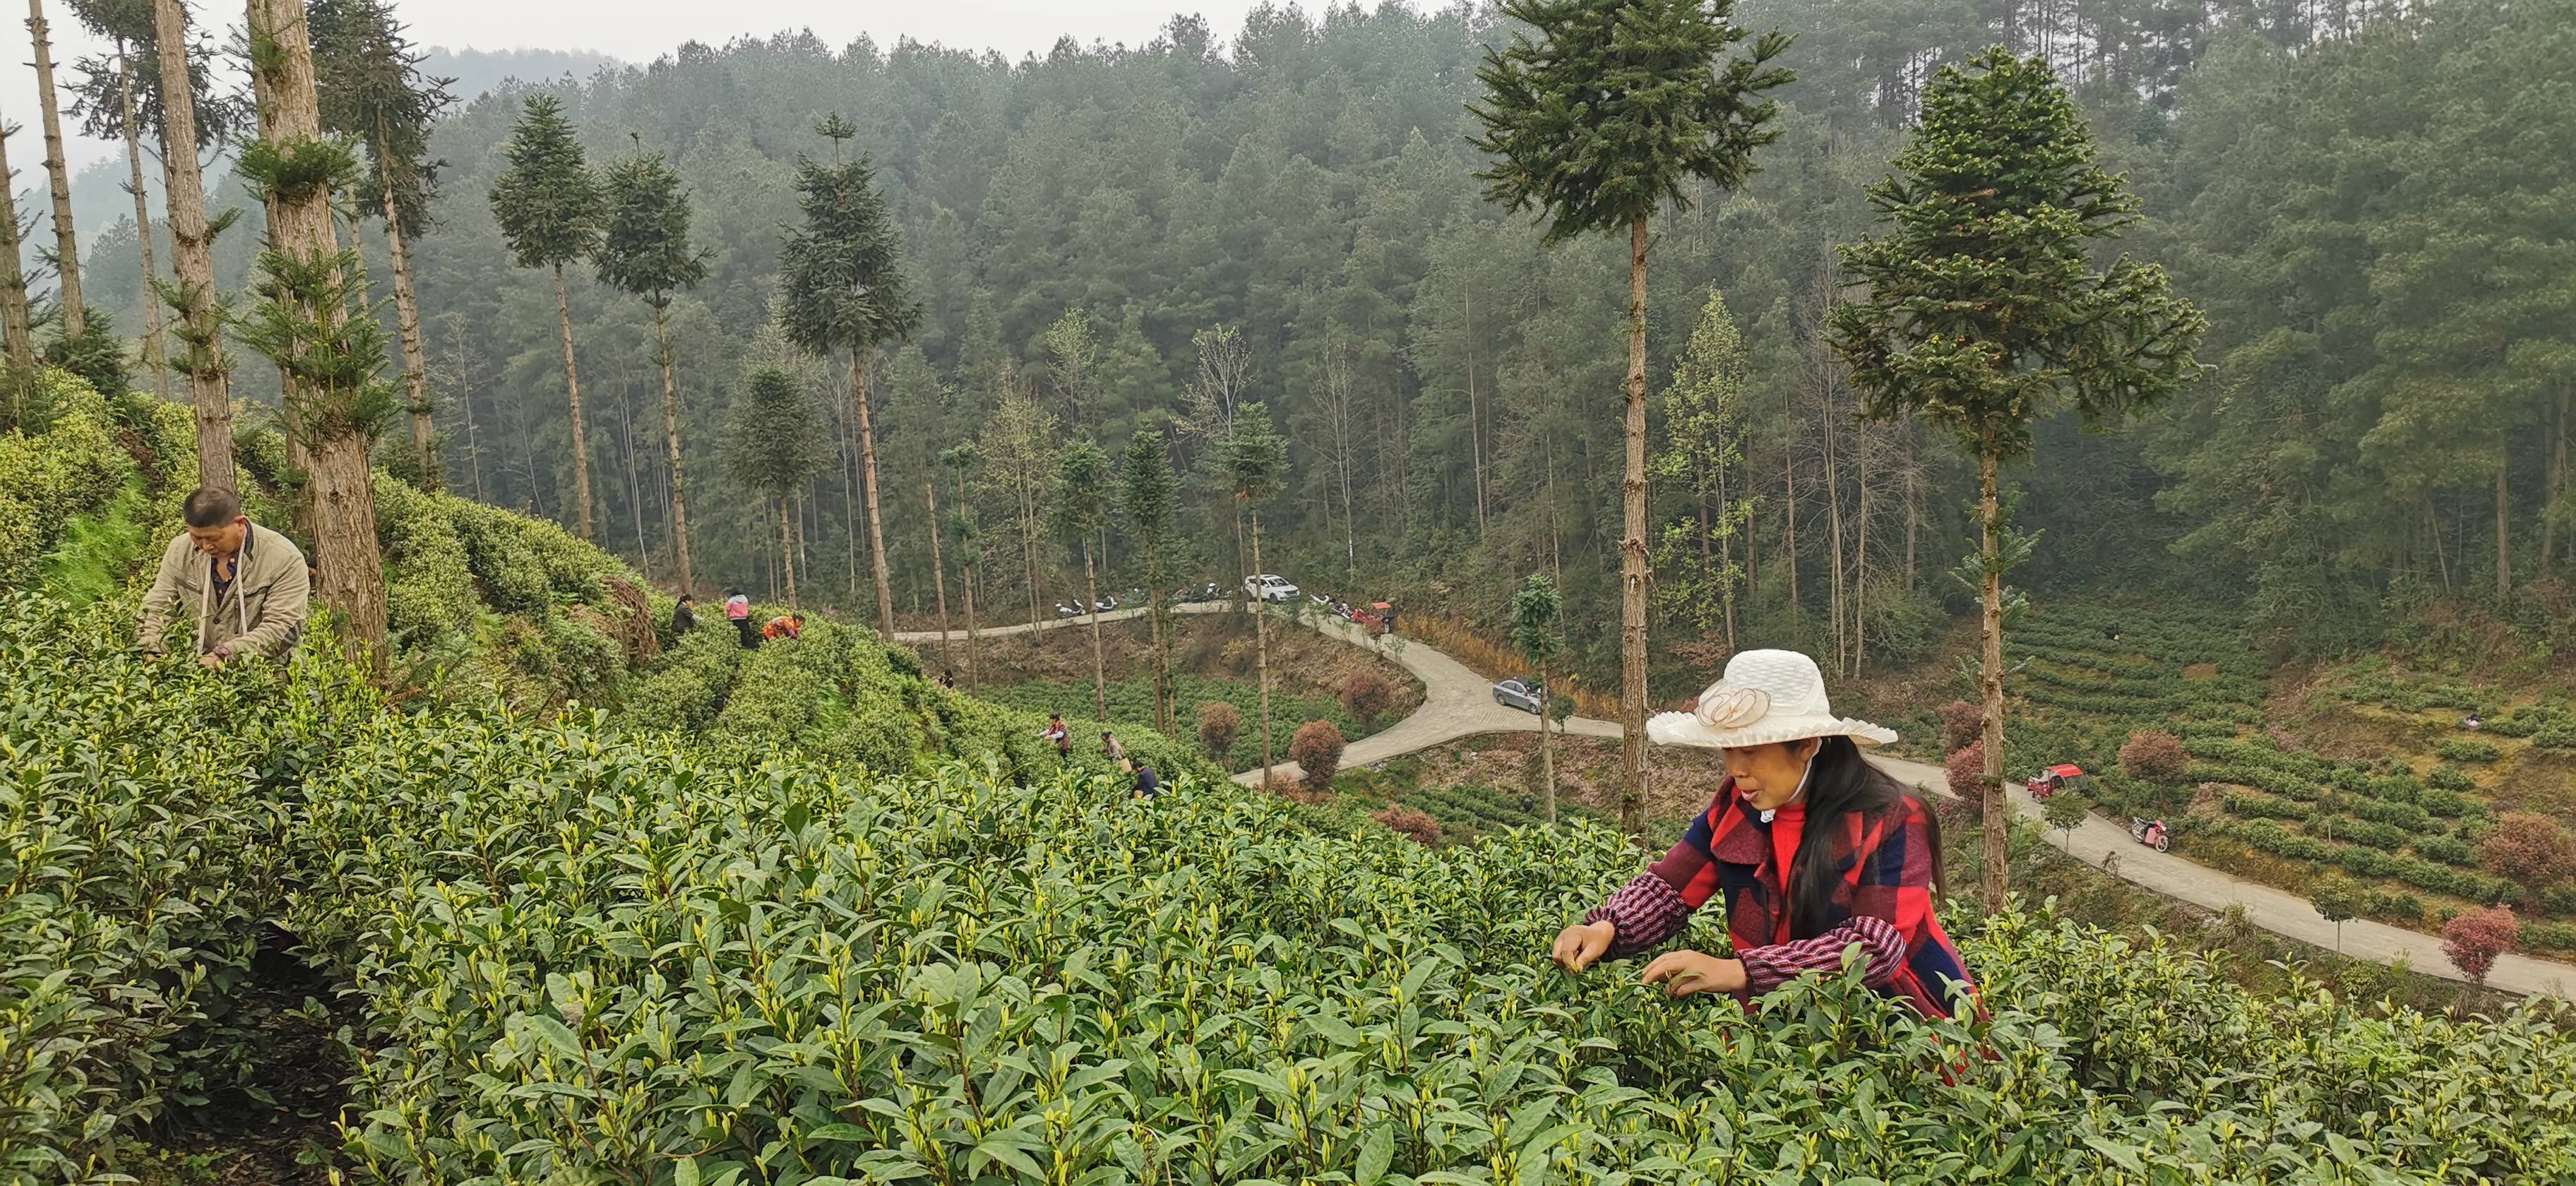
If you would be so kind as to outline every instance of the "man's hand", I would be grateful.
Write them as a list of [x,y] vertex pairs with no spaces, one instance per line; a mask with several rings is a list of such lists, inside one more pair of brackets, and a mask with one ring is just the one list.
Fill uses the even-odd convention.
[[1555,963],[1571,972],[1582,972],[1602,957],[1608,950],[1615,937],[1615,925],[1605,920],[1570,926],[1561,931],[1552,948],[1551,957]]
[[1733,992],[1746,987],[1747,979],[1743,965],[1739,960],[1717,958],[1693,951],[1681,950],[1666,953],[1649,963],[1641,977],[1641,983],[1648,985],[1663,983],[1669,997],[1677,998],[1704,992]]
[[222,667],[227,660],[226,653],[219,649],[199,656],[198,661],[199,665],[210,669]]

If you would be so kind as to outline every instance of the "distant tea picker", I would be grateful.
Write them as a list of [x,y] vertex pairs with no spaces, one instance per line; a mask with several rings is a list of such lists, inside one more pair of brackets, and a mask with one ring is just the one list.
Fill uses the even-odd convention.
[[1761,649],[1737,654],[1689,712],[1660,714],[1647,723],[1654,743],[1720,749],[1729,774],[1707,809],[1669,853],[1557,937],[1551,956],[1578,974],[1602,958],[1637,955],[1681,933],[1693,911],[1722,893],[1734,953],[1727,959],[1688,950],[1669,951],[1646,964],[1641,978],[1676,997],[1711,991],[1729,992],[1745,1004],[1808,971],[1839,972],[1847,949],[1859,947],[1867,986],[1933,1017],[1948,1017],[1958,993],[1973,992],[1973,981],[1933,914],[1933,894],[1942,888],[1940,834],[1927,805],[1863,758],[1858,747],[1894,741],[1893,731],[1833,713],[1818,666],[1802,653]]
[[202,487],[188,494],[181,509],[186,530],[169,542],[142,605],[139,642],[145,653],[163,653],[169,627],[181,612],[193,615],[192,646],[200,664],[211,667],[250,656],[275,659],[292,649],[301,637],[308,612],[311,576],[303,553],[283,535],[250,522],[232,491]]

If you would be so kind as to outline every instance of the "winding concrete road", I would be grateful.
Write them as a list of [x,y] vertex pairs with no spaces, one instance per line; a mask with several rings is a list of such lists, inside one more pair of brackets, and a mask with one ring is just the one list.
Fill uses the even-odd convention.
[[[2240,878],[2137,844],[2119,824],[2091,815],[2071,833],[2046,833],[2077,860],[2154,892],[2220,913],[2241,904],[2254,926],[2327,950],[2339,946],[2336,925],[2325,921],[2308,901],[2290,892]],[[1396,661],[1423,682],[1423,705],[1399,724],[1349,745],[1343,756],[1344,767],[1367,766],[1476,734],[1536,731],[1537,717],[1494,703],[1490,681],[1443,653],[1410,638],[1374,639],[1355,625],[1330,615],[1301,615],[1308,626]],[[2346,955],[2392,965],[2403,959],[2412,971],[2464,981],[2442,953],[2440,938],[2359,918],[2341,925],[2340,948]],[[2500,956],[2486,981],[2489,986],[2513,993],[2576,999],[2576,966],[2517,955]],[[1875,756],[1872,760],[1906,784],[1948,795],[1946,773],[1939,766]],[[1566,735],[1616,738],[1623,732],[1617,722],[1575,717],[1564,723]],[[1089,616],[982,630],[983,635],[1009,635],[1088,624]],[[2007,792],[2017,816],[2040,821],[2041,804],[2015,789]],[[1224,612],[1232,603],[1196,603],[1171,607],[1181,613]],[[1273,781],[1295,781],[1302,772],[1294,762],[1270,768]],[[938,631],[898,633],[898,642],[938,642]],[[1135,618],[1145,611],[1131,608],[1097,615],[1105,623]],[[1260,786],[1262,770],[1235,774],[1236,783]]]

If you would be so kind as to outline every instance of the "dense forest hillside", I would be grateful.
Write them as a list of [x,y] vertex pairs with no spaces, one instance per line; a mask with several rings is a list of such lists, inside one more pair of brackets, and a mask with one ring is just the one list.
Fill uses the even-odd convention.
[[[673,306],[685,441],[713,454],[748,359],[782,355],[766,336],[798,155],[832,156],[814,123],[844,113],[895,208],[925,319],[909,347],[882,352],[872,380],[895,598],[907,613],[931,601],[929,484],[944,448],[978,439],[988,606],[1052,603],[1079,569],[1011,490],[1016,467],[1074,434],[1117,443],[1140,424],[1178,428],[1202,579],[1239,576],[1233,523],[1197,431],[1240,400],[1268,401],[1291,436],[1292,498],[1273,513],[1281,568],[1312,584],[1395,593],[1492,623],[1523,573],[1560,573],[1581,664],[1606,673],[1614,632],[1622,255],[1597,241],[1542,250],[1533,227],[1481,200],[1467,112],[1483,50],[1508,32],[1482,8],[1264,8],[1231,35],[1182,17],[1146,46],[1074,45],[1024,61],[910,43],[831,46],[801,33],[684,48],[657,62],[537,85],[562,96],[595,168],[642,150],[669,153],[694,198],[710,273]],[[2570,106],[2552,79],[2576,53],[2570,3],[2417,5],[1807,3],[1771,0],[1739,16],[1796,33],[1784,136],[1746,190],[1659,221],[1651,337],[1658,390],[1715,292],[1741,332],[1747,389],[1725,501],[1747,632],[1858,660],[1915,658],[1934,633],[1966,529],[1967,472],[1949,443],[1908,424],[1866,424],[1818,329],[1840,290],[1831,248],[1871,229],[1864,187],[1882,174],[1929,72],[1999,38],[2048,54],[2075,85],[2111,165],[2128,172],[2147,208],[2121,247],[2165,265],[2211,316],[2207,378],[2127,435],[2094,439],[2053,423],[2020,482],[2019,526],[2043,535],[2022,583],[2247,603],[2262,642],[2307,652],[2365,645],[2424,598],[2465,598],[2498,608],[2531,648],[2560,640],[2564,429],[2571,389]],[[504,89],[438,123],[436,225],[415,244],[447,477],[464,494],[570,520],[566,423],[550,276],[512,267],[487,201],[520,97]],[[577,275],[571,293],[605,545],[668,577],[668,491],[646,305]],[[821,593],[865,602],[849,386],[824,367],[800,372],[827,414],[837,460],[798,502],[802,549]],[[772,505],[702,464],[689,517],[706,528],[698,570],[720,580],[774,581]],[[1685,544],[1666,560],[1665,632],[1713,626]],[[1658,484],[1655,518],[1682,530],[1703,510],[1678,481]],[[247,275],[251,235],[219,243],[228,278]],[[130,273],[110,242],[93,271]]]

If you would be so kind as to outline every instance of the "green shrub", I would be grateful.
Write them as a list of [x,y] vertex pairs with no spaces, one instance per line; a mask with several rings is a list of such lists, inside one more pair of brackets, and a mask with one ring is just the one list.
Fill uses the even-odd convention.
[[[2454,799],[2460,793],[2472,791],[2476,788],[2475,779],[2455,766],[2445,764],[2432,769],[2425,777],[2425,783],[2438,792],[2450,793]],[[2460,814],[2457,810],[2445,811],[2435,806],[2436,800],[2429,794],[2420,799],[2420,805],[2436,814],[2447,815]]]
[[2447,738],[2437,742],[2433,748],[2436,755],[2448,761],[2464,763],[2486,763],[2495,761],[2500,755],[2500,750],[2493,742],[2477,739]]

